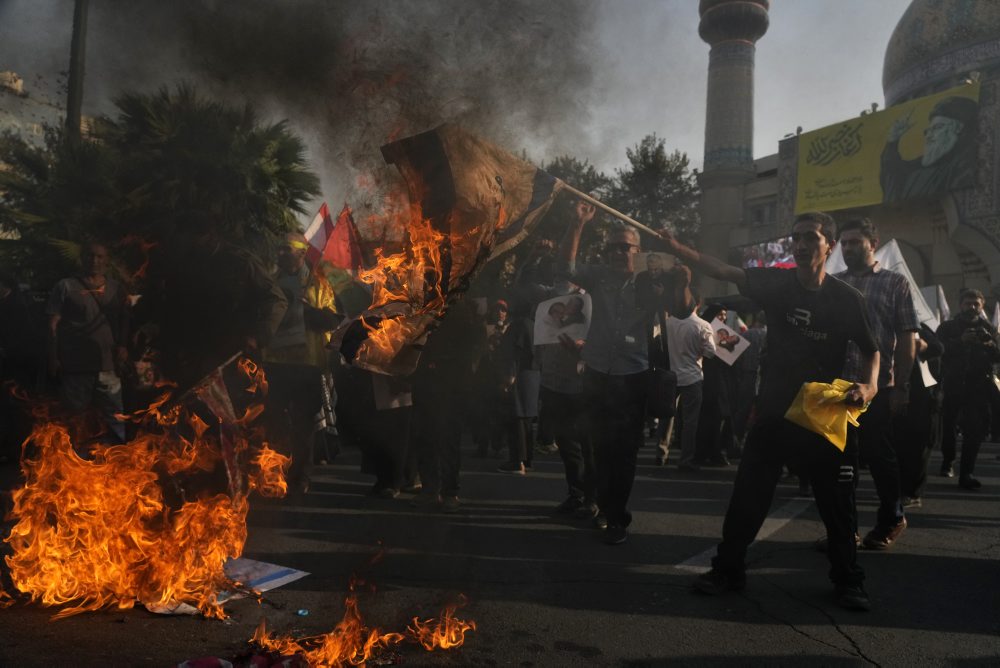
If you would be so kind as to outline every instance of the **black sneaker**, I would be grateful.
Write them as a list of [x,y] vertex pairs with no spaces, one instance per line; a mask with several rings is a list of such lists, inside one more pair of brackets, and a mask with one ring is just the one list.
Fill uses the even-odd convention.
[[587,520],[592,520],[596,518],[599,512],[597,505],[593,501],[583,502],[581,506],[573,512],[575,518]]
[[523,463],[519,462],[514,463],[508,462],[498,466],[496,470],[502,473],[517,475],[525,475],[527,468]]
[[952,463],[943,463],[941,467],[940,474],[943,477],[950,478],[954,478],[954,471]]
[[730,591],[740,591],[744,589],[746,584],[745,574],[740,576],[732,576],[713,568],[713,569],[700,575],[694,582],[694,588],[700,592],[709,595],[718,595]]
[[603,512],[599,512],[593,517],[593,522],[594,526],[600,530],[605,530],[608,526],[608,522],[606,517]]
[[836,600],[837,604],[844,609],[860,611],[870,611],[872,606],[868,595],[860,585],[837,585],[835,588]]
[[720,456],[713,457],[704,462],[702,466],[714,468],[721,468],[728,467],[731,465],[729,460],[723,455],[718,455]]
[[907,496],[902,498],[902,503],[903,507],[909,509],[922,507],[922,501],[921,497],[911,497]]
[[604,542],[608,545],[617,545],[625,543],[628,537],[628,533],[625,527],[617,525],[608,525],[604,532]]
[[972,491],[979,490],[982,486],[979,480],[971,476],[962,476],[959,481],[959,486],[964,489]]
[[584,505],[582,499],[572,496],[570,496],[561,503],[555,508],[555,512],[559,514],[570,514],[574,513]]

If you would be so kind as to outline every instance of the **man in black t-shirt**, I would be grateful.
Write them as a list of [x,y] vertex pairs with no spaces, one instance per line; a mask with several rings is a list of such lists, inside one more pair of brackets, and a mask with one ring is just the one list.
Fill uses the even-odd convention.
[[668,233],[662,235],[672,253],[687,264],[715,278],[735,283],[743,294],[758,303],[767,314],[769,354],[764,362],[756,422],[748,435],[723,528],[723,540],[712,563],[712,570],[700,576],[695,588],[710,595],[745,587],[745,554],[767,515],[783,465],[794,458],[813,486],[817,506],[829,536],[830,577],[836,587],[837,603],[846,608],[868,610],[871,604],[862,585],[864,574],[856,561],[853,452],[842,452],[818,435],[783,418],[804,382],[831,382],[842,372],[848,341],[853,341],[862,352],[862,382],[856,382],[848,391],[847,401],[854,405],[867,405],[877,392],[879,353],[868,322],[864,298],[856,289],[825,273],[825,263],[835,243],[835,223],[829,215],[809,212],[796,218],[792,231],[795,269],[761,268],[743,270],[684,246]]

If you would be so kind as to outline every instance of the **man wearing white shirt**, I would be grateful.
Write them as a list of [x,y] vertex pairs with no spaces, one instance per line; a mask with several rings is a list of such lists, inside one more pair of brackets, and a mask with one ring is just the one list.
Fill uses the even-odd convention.
[[[689,312],[681,317],[671,315],[666,321],[666,338],[670,367],[677,375],[678,399],[682,418],[681,455],[677,470],[694,471],[699,469],[693,462],[695,456],[698,421],[701,407],[704,376],[702,365],[704,357],[715,357],[716,349],[711,325],[696,314],[696,304],[692,304]],[[673,425],[668,427],[664,441],[669,443]]]

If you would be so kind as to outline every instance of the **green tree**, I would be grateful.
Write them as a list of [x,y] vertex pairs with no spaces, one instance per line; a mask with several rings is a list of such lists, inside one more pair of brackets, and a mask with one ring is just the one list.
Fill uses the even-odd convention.
[[[581,160],[571,156],[561,156],[542,166],[544,170],[580,191],[587,193],[602,201],[607,201],[615,190],[616,184],[615,179],[598,170],[586,160]],[[553,209],[542,223],[544,236],[559,242],[572,219],[575,199],[571,197],[559,197],[554,204]],[[580,254],[583,259],[590,260],[595,259],[599,252],[605,234],[610,224],[609,218],[603,214],[595,218],[594,222],[586,227],[581,238]]]
[[614,180],[602,172],[600,172],[586,160],[580,160],[572,156],[564,155],[542,165],[543,170],[577,189],[590,194],[600,199],[610,194],[614,186]]
[[97,238],[115,249],[119,260],[132,260],[132,270],[143,259],[136,249],[194,233],[210,232],[266,256],[283,233],[296,228],[295,213],[304,213],[307,201],[319,192],[318,178],[305,165],[305,145],[284,122],[262,124],[252,106],[235,107],[200,97],[192,87],[184,86],[151,94],[125,93],[116,100],[117,116],[97,119],[88,137],[74,142],[55,130],[49,132],[44,147],[35,147],[9,134],[0,138],[0,227],[9,238],[2,244],[3,261],[42,290],[72,269],[76,245],[84,238]]
[[609,201],[614,208],[655,229],[667,227],[681,238],[690,242],[698,232],[699,222],[697,207],[700,193],[695,175],[690,169],[687,155],[678,151],[668,152],[665,147],[665,140],[653,134],[646,136],[636,145],[626,150],[628,166],[617,170]]

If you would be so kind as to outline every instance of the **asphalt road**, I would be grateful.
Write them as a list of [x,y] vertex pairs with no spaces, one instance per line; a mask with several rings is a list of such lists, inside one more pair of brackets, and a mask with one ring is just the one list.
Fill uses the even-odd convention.
[[[705,567],[718,538],[736,467],[685,474],[652,465],[653,449],[644,449],[632,502],[635,518],[628,543],[607,547],[586,523],[551,514],[565,492],[558,456],[540,456],[534,472],[522,477],[494,472],[498,460],[476,459],[466,450],[462,476],[462,510],[454,515],[412,509],[406,494],[392,501],[365,496],[371,481],[359,473],[357,451],[346,451],[333,465],[319,468],[312,491],[299,503],[260,501],[252,510],[245,556],[309,571],[312,575],[270,593],[262,606],[247,599],[227,604],[228,621],[156,616],[141,609],[86,614],[55,622],[48,620],[53,610],[21,604],[0,612],[0,666],[169,666],[200,656],[232,657],[241,651],[263,617],[274,630],[308,635],[330,631],[343,615],[346,586],[353,572],[372,584],[359,598],[365,621],[384,630],[402,630],[412,616],[429,616],[461,592],[469,604],[457,614],[478,624],[461,649],[430,653],[408,645],[383,659],[412,666],[659,666],[663,665],[916,666],[999,666],[1000,650],[1000,444],[985,445],[977,473],[985,486],[979,493],[962,492],[954,480],[932,477],[922,507],[909,513],[910,527],[890,553],[861,553],[874,610],[866,613],[845,611],[834,605],[825,557],[811,547],[823,528],[811,500],[798,497],[795,481],[780,484],[763,537],[751,549],[747,591],[713,599],[690,591],[693,575]],[[862,532],[871,527],[877,498],[866,475],[859,493]],[[370,564],[382,545],[384,556]]]

